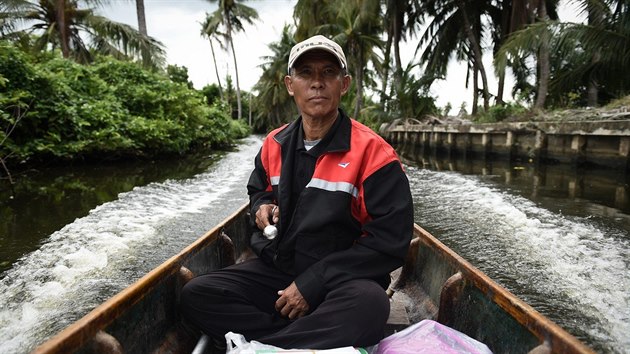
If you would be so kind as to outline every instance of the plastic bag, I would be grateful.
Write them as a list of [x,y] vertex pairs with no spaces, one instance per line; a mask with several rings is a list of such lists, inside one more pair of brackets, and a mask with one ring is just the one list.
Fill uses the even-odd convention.
[[227,346],[226,354],[255,354],[264,352],[265,353],[272,353],[280,349],[276,347],[269,345],[264,344],[256,341],[247,342],[243,335],[233,332],[229,332],[225,334]]
[[394,334],[382,339],[372,353],[377,354],[432,354],[436,353],[451,354],[490,354],[492,353],[486,345],[456,330],[431,320],[424,320]]
[[284,349],[254,341],[247,342],[243,335],[229,331],[225,336],[227,344],[226,354],[264,354],[287,353],[299,353],[322,354],[363,354],[368,353],[364,350],[360,349],[356,349],[353,347],[346,347],[322,350],[296,349]]

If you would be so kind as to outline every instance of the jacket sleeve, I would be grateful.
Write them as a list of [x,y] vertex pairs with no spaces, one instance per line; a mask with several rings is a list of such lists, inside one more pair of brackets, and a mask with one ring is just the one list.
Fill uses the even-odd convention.
[[262,236],[262,232],[257,228],[255,221],[255,215],[260,205],[274,202],[274,196],[270,186],[269,179],[262,163],[261,157],[262,147],[256,156],[254,163],[254,169],[251,174],[247,185],[247,189],[249,197],[250,212],[252,232],[250,243],[252,249],[259,257],[262,256],[263,250],[272,243]]
[[[331,254],[313,265],[296,278],[296,285],[312,309],[323,301],[326,293],[340,284],[353,279],[372,279],[384,286],[389,285],[389,273],[403,264],[409,245],[413,231],[413,204],[408,180],[399,161],[393,161],[379,169],[367,178],[363,184],[366,208],[371,218],[362,227],[363,235],[348,249]],[[384,284],[383,278],[388,283]]]

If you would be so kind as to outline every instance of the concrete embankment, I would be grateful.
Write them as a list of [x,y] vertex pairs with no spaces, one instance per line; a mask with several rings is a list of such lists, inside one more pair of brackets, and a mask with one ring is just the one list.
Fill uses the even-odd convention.
[[519,122],[513,123],[440,125],[403,123],[391,126],[381,133],[394,145],[414,144],[424,152],[438,155],[463,156],[474,158],[484,158],[488,157],[537,162],[566,163],[578,165],[594,165],[623,170],[630,170],[630,120],[611,120],[605,121],[559,122]]

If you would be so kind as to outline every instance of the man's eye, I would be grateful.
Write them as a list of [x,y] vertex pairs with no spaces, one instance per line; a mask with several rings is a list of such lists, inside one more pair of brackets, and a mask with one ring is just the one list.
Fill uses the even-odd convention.
[[337,70],[333,69],[325,69],[324,71],[324,75],[327,77],[333,77],[337,76],[338,73]]
[[296,73],[300,76],[304,76],[306,77],[311,75],[312,74],[311,70],[305,69],[301,69],[303,70],[300,70]]

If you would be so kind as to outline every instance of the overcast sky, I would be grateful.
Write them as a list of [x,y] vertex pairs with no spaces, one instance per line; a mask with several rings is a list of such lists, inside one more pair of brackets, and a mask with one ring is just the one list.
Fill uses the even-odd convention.
[[[168,63],[186,67],[191,81],[197,89],[217,81],[212,60],[211,50],[208,41],[200,36],[201,24],[206,17],[206,13],[211,13],[216,10],[217,5],[204,0],[144,0],[148,34],[162,42],[166,47]],[[238,61],[239,76],[241,89],[249,91],[263,73],[259,66],[263,61],[262,57],[272,54],[267,44],[279,41],[284,24],[293,24],[293,8],[297,0],[263,0],[244,2],[249,6],[254,7],[258,12],[260,19],[254,26],[246,25],[246,31],[237,35],[234,42]],[[447,80],[438,81],[432,87],[432,95],[437,98],[438,107],[450,102],[453,108],[450,114],[456,114],[462,102],[467,102],[471,102],[471,92],[465,88],[465,65],[453,63],[449,68]],[[99,9],[100,13],[113,20],[129,24],[137,28],[135,1],[129,0],[116,0],[106,7]],[[225,52],[214,46],[222,84],[225,84],[225,75],[230,74],[235,81],[233,58]],[[489,55],[484,57],[491,87],[491,92],[496,93],[496,81],[492,73],[491,64],[492,59]],[[410,44],[402,47],[403,66],[411,60],[415,46]],[[560,15],[563,20],[573,16],[574,9],[565,9]],[[509,100],[510,88],[506,88],[505,97]],[[467,103],[467,108],[470,112],[470,103]]]

